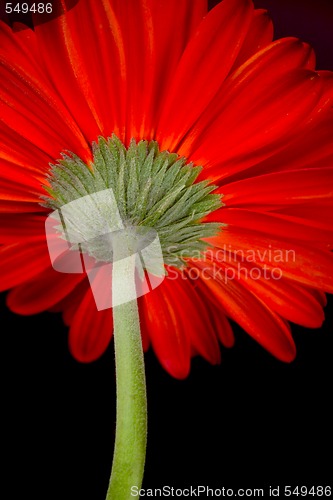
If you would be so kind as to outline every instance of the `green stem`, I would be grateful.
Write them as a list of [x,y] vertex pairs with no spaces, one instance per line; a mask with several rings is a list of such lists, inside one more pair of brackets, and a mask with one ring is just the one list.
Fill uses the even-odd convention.
[[[140,326],[137,299],[114,306],[113,310],[117,392],[117,412],[116,435],[112,469],[106,500],[128,500],[132,498],[131,491],[132,486],[141,487],[144,470],[147,436],[147,407],[144,360],[140,330]],[[135,286],[134,277],[135,256],[114,262],[112,284],[113,302],[120,297],[128,297]]]

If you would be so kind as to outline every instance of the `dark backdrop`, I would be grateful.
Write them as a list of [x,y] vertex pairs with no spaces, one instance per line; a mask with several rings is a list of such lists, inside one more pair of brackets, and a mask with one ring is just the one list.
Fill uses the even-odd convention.
[[[212,487],[261,488],[280,485],[326,485],[332,481],[331,466],[326,457],[331,455],[332,439],[332,410],[330,405],[332,373],[332,298],[330,296],[326,322],[320,330],[292,327],[299,354],[290,366],[276,361],[236,326],[236,346],[230,350],[223,349],[223,361],[220,367],[213,367],[200,359],[194,359],[190,377],[184,381],[175,381],[163,371],[152,352],[146,355],[149,414],[149,432],[147,462],[144,487],[148,488],[165,485],[182,486],[204,484]],[[12,314],[6,309],[2,295],[1,312],[3,347],[3,413],[6,422],[2,425],[3,441],[10,443],[4,457],[10,471],[14,472],[9,494],[2,495],[5,499],[34,498],[72,500],[104,500],[112,458],[115,420],[115,388],[113,350],[112,345],[100,360],[90,365],[82,365],[72,359],[67,350],[67,332],[59,315],[47,313],[32,317],[21,317]],[[267,7],[275,23],[275,37],[295,35],[312,44],[316,49],[319,69],[333,69],[333,45],[332,41],[333,5],[331,1],[255,0],[256,7]]]

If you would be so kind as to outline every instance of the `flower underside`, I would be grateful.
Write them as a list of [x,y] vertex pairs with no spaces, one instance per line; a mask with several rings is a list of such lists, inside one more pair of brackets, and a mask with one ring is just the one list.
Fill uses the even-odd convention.
[[[141,141],[137,143],[133,138],[127,149],[114,133],[111,138],[105,139],[100,137],[97,143],[93,143],[93,163],[89,166],[73,153],[67,152],[62,154],[62,159],[52,165],[47,178],[49,185],[44,187],[50,196],[43,196],[43,206],[55,210],[79,198],[108,189],[112,189],[120,216],[124,227],[146,227],[155,229],[158,234],[165,264],[182,268],[188,258],[196,257],[207,249],[209,245],[204,239],[215,236],[221,228],[221,223],[213,223],[201,222],[205,216],[222,206],[221,195],[212,193],[217,188],[206,180],[195,182],[203,167],[186,164],[186,159],[168,151],[160,152],[157,141]],[[87,227],[97,221],[87,220]]]

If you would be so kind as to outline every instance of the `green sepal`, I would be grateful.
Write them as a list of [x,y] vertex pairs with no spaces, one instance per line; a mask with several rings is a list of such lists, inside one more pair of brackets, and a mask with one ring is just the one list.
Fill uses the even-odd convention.
[[[92,164],[88,166],[77,156],[70,152],[65,152],[57,163],[51,166],[47,179],[49,184],[43,187],[48,195],[41,197],[42,204],[54,210],[78,198],[107,189],[112,189],[123,224],[128,225],[146,226],[156,229],[159,235],[165,262],[180,267],[186,265],[186,259],[202,253],[209,245],[204,239],[216,235],[224,225],[220,223],[209,223],[202,221],[205,216],[223,206],[221,195],[214,193],[216,186],[210,184],[207,180],[197,181],[203,167],[186,164],[186,159],[168,151],[160,152],[157,141],[141,141],[137,143],[133,138],[127,149],[115,134],[107,140],[101,137],[92,144],[93,158]],[[87,218],[87,229],[96,222]]]

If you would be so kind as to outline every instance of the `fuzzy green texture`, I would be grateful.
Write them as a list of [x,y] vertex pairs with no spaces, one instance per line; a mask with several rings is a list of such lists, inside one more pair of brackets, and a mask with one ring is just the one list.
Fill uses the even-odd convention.
[[127,149],[114,133],[111,138],[105,139],[100,137],[97,143],[93,143],[93,161],[91,166],[86,165],[78,156],[70,152],[62,154],[62,159],[52,166],[48,176],[49,186],[44,186],[49,196],[43,196],[43,205],[54,210],[74,200],[90,194],[112,188],[124,226],[145,226],[157,230],[165,264],[182,267],[188,258],[197,257],[206,250],[209,245],[204,239],[214,236],[221,230],[222,224],[202,222],[204,217],[222,206],[221,195],[212,193],[217,188],[206,180],[195,182],[203,167],[186,164],[186,159],[168,151],[160,152],[157,141],[141,141],[137,143],[133,138]]
[[[136,299],[114,307],[113,312],[117,391],[117,414],[116,435],[111,476],[107,493],[106,500],[129,500],[131,496],[131,486],[141,487],[144,470],[147,438],[147,405],[144,360],[140,329],[140,324],[138,307]],[[113,266],[113,277],[112,290],[113,296],[118,294],[121,287],[125,290],[131,290],[135,285],[134,275],[135,271],[135,258],[131,259],[116,259]],[[116,247],[115,251],[120,250]]]

